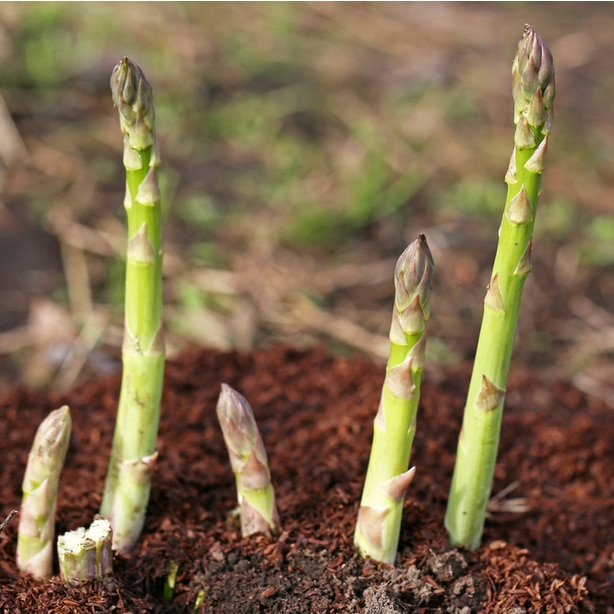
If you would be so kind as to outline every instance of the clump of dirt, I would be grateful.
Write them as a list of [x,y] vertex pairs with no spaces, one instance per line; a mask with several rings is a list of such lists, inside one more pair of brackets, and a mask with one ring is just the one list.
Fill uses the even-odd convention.
[[[407,496],[396,566],[391,567],[360,558],[353,549],[353,532],[371,441],[371,430],[383,378],[383,370],[362,359],[337,359],[320,349],[302,351],[278,346],[245,354],[192,350],[167,365],[157,465],[148,515],[141,541],[130,557],[116,557],[113,578],[80,586],[62,583],[57,577],[45,584],[19,575],[15,565],[16,520],[0,536],[0,611],[8,613],[148,612],[277,613],[362,612],[366,614],[406,612],[610,612],[614,599],[614,531],[611,524],[614,504],[614,425],[612,410],[563,382],[547,381],[538,373],[514,372],[510,381],[494,494],[514,483],[513,499],[523,498],[524,512],[500,499],[486,525],[483,546],[475,552],[450,549],[443,523],[469,369],[445,373],[426,371],[412,459],[418,470]],[[16,390],[0,401],[0,431],[4,438],[0,482],[3,513],[19,506],[21,478],[36,426],[51,409],[68,402],[73,415],[73,435],[60,488],[57,525],[58,534],[90,523],[99,506],[110,448],[120,380],[117,375],[92,381],[65,395],[43,395]],[[244,393],[254,409],[269,456],[282,523],[280,536],[243,539],[232,511],[236,504],[234,480],[214,412],[222,381]],[[171,597],[164,582],[174,564],[179,568]]]

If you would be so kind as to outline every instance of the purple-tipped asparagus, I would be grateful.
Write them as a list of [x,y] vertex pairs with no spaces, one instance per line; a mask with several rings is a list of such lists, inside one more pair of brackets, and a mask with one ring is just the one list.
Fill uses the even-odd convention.
[[279,531],[279,520],[266,451],[250,405],[242,395],[226,384],[222,384],[217,407],[217,414],[229,455],[232,468],[235,475],[240,513],[242,535],[245,537],[256,533],[273,534]]
[[71,430],[71,419],[68,405],[51,412],[39,426],[30,452],[22,485],[23,494],[18,531],[17,554],[17,563],[20,570],[41,579],[48,579],[52,576],[53,547],[55,532],[55,516],[59,481],[69,443]]

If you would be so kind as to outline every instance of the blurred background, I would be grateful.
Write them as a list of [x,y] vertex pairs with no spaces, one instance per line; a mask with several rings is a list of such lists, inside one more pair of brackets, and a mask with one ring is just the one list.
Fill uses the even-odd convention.
[[554,122],[534,240],[533,271],[526,284],[514,362],[574,380],[577,385],[613,404],[614,306],[614,9],[613,3],[0,3],[0,387],[62,388],[120,367],[123,310],[124,232],[122,140],[108,85],[112,67],[125,55],[141,65],[155,92],[165,224],[165,321],[169,357],[192,345],[245,351],[278,341],[300,347],[323,343],[335,354],[366,355],[383,365],[387,354],[394,262],[419,232],[425,233],[437,264],[428,349],[431,368],[450,368],[472,360],[506,192],[503,179],[511,153],[513,134],[510,68],[525,23],[531,23],[553,49],[557,84]]

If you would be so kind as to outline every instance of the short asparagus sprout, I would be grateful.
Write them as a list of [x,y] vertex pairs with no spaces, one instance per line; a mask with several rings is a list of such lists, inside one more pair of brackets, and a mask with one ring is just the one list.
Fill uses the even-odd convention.
[[52,575],[57,495],[59,481],[70,439],[71,429],[71,418],[68,406],[64,406],[51,412],[40,425],[36,433],[27,464],[22,486],[23,493],[18,530],[17,547],[17,563],[20,571],[29,573],[40,579],[48,579]]
[[111,78],[112,97],[119,112],[120,128],[124,135],[123,160],[126,172],[126,193],[124,203],[127,215],[128,237],[125,294],[125,325],[122,355],[123,369],[120,397],[112,451],[100,513],[111,521],[113,529],[113,547],[121,553],[129,552],[139,538],[144,522],[149,497],[152,471],[157,457],[156,445],[159,423],[165,359],[162,325],[162,265],[160,196],[157,177],[159,154],[154,128],[154,110],[152,89],[140,68],[127,58],[123,58],[114,69]]
[[242,532],[243,538],[260,532],[267,535],[278,533],[279,521],[266,451],[251,408],[245,397],[226,384],[222,384],[217,407],[217,414],[229,455],[232,468],[235,474]]
[[204,602],[206,594],[206,589],[202,588],[198,590],[196,597],[194,601],[194,605],[192,611],[196,614],[202,606]]
[[82,582],[94,579],[101,579],[112,574],[112,530],[110,522],[102,516],[97,515],[88,529],[82,527],[64,534],[58,537],[58,556],[61,576],[64,580]]
[[170,564],[170,568],[168,573],[164,580],[163,593],[164,599],[169,602],[172,601],[173,596],[175,588],[179,567],[176,562],[172,561]]
[[499,240],[491,278],[484,302],[484,312],[457,452],[457,456],[445,521],[452,545],[476,549],[480,544],[496,461],[507,380],[524,281],[531,269],[532,238],[541,180],[553,115],[553,101],[555,94],[554,67],[551,53],[547,45],[531,26],[526,25],[512,69],[515,133],[515,145],[505,179],[508,185],[507,199],[499,232]]
[[424,235],[420,235],[403,253],[398,260],[395,271],[395,297],[390,334],[390,351],[380,403],[374,422],[372,447],[354,537],[355,545],[360,554],[393,565],[397,552],[405,493],[414,475],[415,468],[408,469],[415,431],[426,342],[426,321],[429,316],[430,295],[434,263]]

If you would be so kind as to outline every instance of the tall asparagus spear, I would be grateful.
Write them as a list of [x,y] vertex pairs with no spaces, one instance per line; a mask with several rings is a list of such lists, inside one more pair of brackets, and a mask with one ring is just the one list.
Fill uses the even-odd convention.
[[154,109],[152,89],[140,68],[127,58],[123,58],[114,69],[110,80],[113,100],[118,109],[121,129],[124,135],[123,161],[126,172],[126,191],[124,203],[127,215],[128,227],[125,303],[125,326],[122,356],[123,372],[117,419],[110,462],[100,513],[111,521],[113,529],[113,547],[121,553],[128,552],[135,544],[141,532],[149,498],[152,469],[157,457],[156,448],[165,359],[161,318],[162,308],[162,265],[160,197],[157,176],[159,154],[154,127]]
[[399,538],[405,492],[413,477],[415,468],[408,469],[411,449],[416,429],[416,417],[419,399],[426,341],[425,323],[429,316],[430,294],[434,263],[424,235],[420,235],[403,253],[398,260],[395,271],[395,301],[390,332],[390,351],[379,408],[375,418],[372,447],[354,537],[355,546],[362,555],[390,564],[394,564]]
[[245,397],[226,384],[222,384],[217,406],[217,414],[229,455],[236,482],[242,533],[244,537],[257,533],[271,534],[279,531],[279,520],[266,452],[251,408]]
[[54,537],[55,533],[55,519],[58,485],[70,439],[71,427],[71,419],[68,405],[51,412],[39,426],[30,452],[22,485],[23,494],[18,531],[17,552],[17,562],[19,569],[41,579],[48,579],[52,574]]
[[512,68],[515,133],[515,145],[506,177],[508,192],[499,234],[499,241],[490,282],[484,303],[484,312],[457,452],[457,456],[445,521],[452,545],[476,549],[480,543],[496,460],[507,379],[524,281],[531,268],[532,237],[544,163],[553,116],[553,101],[555,94],[554,68],[550,49],[533,28],[526,25]]

